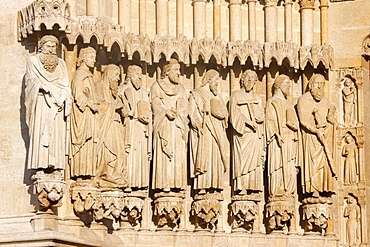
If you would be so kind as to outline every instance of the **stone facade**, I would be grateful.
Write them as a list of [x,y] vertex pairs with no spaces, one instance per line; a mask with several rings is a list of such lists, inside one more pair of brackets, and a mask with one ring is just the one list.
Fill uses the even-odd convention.
[[21,0],[10,3],[0,0],[4,7],[0,11],[0,67],[4,75],[0,85],[4,103],[0,110],[1,134],[0,163],[3,169],[0,178],[0,245],[13,246],[250,246],[367,246],[370,239],[370,171],[366,162],[370,159],[368,132],[370,119],[365,106],[370,103],[369,76],[370,61],[369,1],[365,0],[344,1],[330,0],[241,1],[139,0]]

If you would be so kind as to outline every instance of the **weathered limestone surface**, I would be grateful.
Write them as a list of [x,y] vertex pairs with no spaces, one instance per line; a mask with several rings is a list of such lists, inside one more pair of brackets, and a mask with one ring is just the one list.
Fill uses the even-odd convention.
[[[370,119],[366,106],[370,104],[369,75],[370,61],[369,0],[342,1],[308,0],[278,2],[274,0],[220,1],[180,0],[174,1],[118,0],[21,0],[12,2],[0,0],[0,68],[1,72],[0,93],[3,103],[0,109],[0,165],[3,171],[0,175],[0,245],[21,246],[308,246],[369,246],[370,209],[369,131]],[[92,47],[96,55],[86,68],[92,91],[85,89],[80,92],[88,98],[87,107],[95,112],[85,126],[97,126],[88,138],[76,144],[91,143],[85,148],[97,173],[79,174],[72,163],[74,152],[70,145],[71,131],[68,113],[62,121],[66,128],[59,137],[68,144],[57,150],[66,152],[65,163],[51,168],[37,164],[27,167],[29,145],[37,136],[30,136],[26,121],[25,78],[27,59],[39,52],[38,40],[45,35],[53,35],[61,42],[56,55],[66,63],[70,84],[80,65],[78,58],[83,48]],[[234,104],[244,108],[244,115],[239,119],[241,128],[251,132],[259,139],[251,142],[247,152],[258,145],[259,180],[253,179],[248,183],[257,183],[260,187],[244,188],[233,181],[235,160],[229,159],[228,150],[238,150],[233,145],[234,126],[226,107],[230,107],[230,98],[240,91],[245,93],[245,71],[254,71],[253,90],[258,97],[258,103],[245,97]],[[277,88],[272,87],[283,76],[288,77],[281,99],[291,102],[298,111],[299,126],[295,126],[294,140],[299,148],[289,147],[282,134],[292,113],[279,106],[266,104],[273,102]],[[131,65],[139,66],[140,89],[144,96],[132,99],[124,82]],[[284,166],[272,166],[272,161],[283,164],[292,160],[292,181],[297,180],[296,188],[279,190],[274,175],[284,177]],[[140,168],[131,156],[140,145],[145,146],[142,165],[148,168],[139,176],[128,176]],[[173,135],[165,128],[154,138],[151,127],[161,117],[177,130]],[[166,172],[178,165],[182,168],[174,173],[153,175],[153,168],[165,166],[155,155],[168,159]],[[135,135],[128,128],[129,124],[140,124],[141,137],[131,141]],[[197,117],[188,116],[190,91],[198,92],[195,105],[190,99],[190,108]],[[208,85],[202,83],[210,70],[217,74]],[[305,89],[318,83],[320,98]],[[306,109],[308,95],[314,108]],[[39,91],[38,97],[48,97],[48,92]],[[251,177],[248,171],[242,171],[242,176]],[[83,168],[86,158],[76,165]],[[201,144],[205,150],[193,150]],[[165,178],[172,182],[161,186]],[[202,163],[194,166],[192,158]],[[47,104],[60,104],[46,99]],[[41,141],[46,149],[52,146]],[[143,181],[134,185],[134,178]],[[73,100],[78,98],[72,89]],[[312,142],[307,142],[308,131]],[[84,107],[79,101],[75,107]],[[181,148],[167,148],[171,147],[181,144]],[[159,86],[149,94],[150,88]]]

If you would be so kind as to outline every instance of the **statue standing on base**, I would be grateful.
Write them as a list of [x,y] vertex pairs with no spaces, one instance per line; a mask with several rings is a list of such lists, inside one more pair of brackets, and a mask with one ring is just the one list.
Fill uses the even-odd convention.
[[[299,122],[292,103],[287,98],[290,92],[290,80],[288,76],[284,75],[279,75],[275,80],[273,87],[273,96],[266,102],[266,138],[268,157],[267,163],[268,169],[268,174],[269,202],[266,207],[269,217],[269,228],[272,230],[287,230],[287,224],[294,216],[294,199],[296,194],[298,161],[298,134]],[[295,230],[294,222],[290,222],[290,230]]]
[[[58,202],[63,195],[64,177],[64,172],[68,150],[68,120],[70,112],[70,106],[72,97],[69,82],[67,68],[65,62],[61,59],[57,57],[57,49],[59,45],[59,41],[55,36],[49,35],[45,35],[39,41],[39,53],[29,58],[25,78],[26,86],[25,91],[26,121],[29,128],[29,132],[30,142],[28,152],[28,169],[37,169],[38,171],[34,178],[39,193],[45,194],[45,196],[38,197],[43,209],[47,209],[51,206],[61,206]],[[43,203],[40,198],[47,199]]]

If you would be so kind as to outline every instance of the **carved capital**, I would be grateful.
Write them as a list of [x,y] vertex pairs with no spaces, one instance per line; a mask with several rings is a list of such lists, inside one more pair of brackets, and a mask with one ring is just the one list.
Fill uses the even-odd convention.
[[192,211],[191,209],[192,214],[196,217],[196,229],[194,230],[207,229],[213,231],[216,229],[216,226],[218,218],[220,214],[221,206],[221,201],[214,199],[205,199],[201,200],[195,200],[192,205]]
[[301,10],[302,9],[314,9],[315,1],[316,0],[300,0],[299,2]]
[[303,207],[302,205],[303,213],[303,219],[306,225],[305,230],[307,232],[313,232],[317,231],[320,232],[325,231],[328,226],[328,220],[332,218],[332,204],[333,202],[331,198],[321,197],[317,198],[311,197],[313,198],[307,198],[303,200]]
[[183,212],[183,205],[184,195],[181,194],[167,193],[167,195],[164,193],[160,193],[155,195],[156,199],[154,202],[155,207],[154,210],[154,214],[156,217],[156,224],[158,229],[166,230],[170,230],[177,229],[179,225],[180,217]]
[[278,0],[265,0],[265,5],[266,7],[271,6],[277,6]]

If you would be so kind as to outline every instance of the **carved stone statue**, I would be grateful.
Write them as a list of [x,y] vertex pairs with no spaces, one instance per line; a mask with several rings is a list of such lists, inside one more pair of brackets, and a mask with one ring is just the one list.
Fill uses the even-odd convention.
[[344,210],[344,217],[348,218],[346,225],[346,246],[352,247],[359,246],[360,242],[361,242],[360,233],[361,233],[360,228],[360,208],[357,204],[356,200],[353,196],[349,195],[348,196],[347,201],[347,205]]
[[185,189],[187,182],[187,151],[188,121],[188,102],[186,93],[184,87],[180,82],[180,65],[175,59],[171,59],[169,63],[164,66],[162,78],[155,82],[151,88],[151,99],[154,118],[153,123],[153,143],[154,147],[153,158],[153,189],[161,189],[168,193],[172,188]]
[[77,63],[78,68],[74,75],[72,82],[73,103],[71,117],[71,143],[72,141],[71,152],[72,157],[70,161],[71,167],[71,177],[94,177],[96,174],[96,163],[95,146],[94,144],[95,138],[94,134],[95,130],[95,115],[98,110],[98,103],[96,97],[95,87],[93,79],[93,75],[90,70],[94,67],[96,57],[96,53],[95,49],[90,47],[81,49]]
[[343,181],[345,185],[353,185],[358,183],[359,179],[358,155],[358,149],[354,138],[350,133],[346,133],[345,138],[345,143],[346,143],[343,147],[342,152],[342,156],[345,157],[344,166],[344,179]]
[[67,149],[66,151],[67,133],[67,118],[70,113],[70,106],[72,97],[69,82],[67,68],[65,63],[62,59],[58,58],[56,53],[59,43],[58,39],[54,36],[50,35],[44,35],[39,42],[39,53],[33,56],[28,59],[25,80],[26,86],[25,91],[26,121],[29,128],[29,133],[30,141],[28,153],[28,169],[45,169],[49,168],[56,169],[65,169]]
[[253,88],[257,80],[257,74],[251,70],[247,70],[243,74],[240,82],[242,89],[232,92],[230,99],[230,121],[234,129],[233,140],[233,171],[234,187],[235,191],[239,191],[239,194],[246,194],[246,190],[257,191],[262,191],[263,185],[263,171],[262,173],[264,155],[263,124],[265,116],[261,98],[257,93],[253,92]]
[[347,124],[351,125],[355,123],[356,103],[357,99],[356,94],[356,88],[352,79],[350,76],[346,76],[343,82],[344,86],[342,90],[343,107],[344,113],[344,123]]
[[122,188],[127,186],[127,171],[125,159],[124,136],[124,131],[120,115],[123,105],[121,101],[118,97],[118,89],[120,77],[120,68],[115,65],[108,65],[105,70],[101,81],[97,82],[96,87],[96,92],[100,102],[97,116],[96,137],[98,141],[96,149],[97,161],[96,178],[99,182],[100,186],[105,187],[118,187]]
[[125,128],[125,145],[127,166],[128,172],[129,186],[132,188],[148,188],[149,184],[149,175],[152,146],[152,114],[149,99],[149,92],[144,88],[142,88],[142,69],[138,66],[133,65],[129,66],[127,71],[125,88],[120,96],[125,106],[126,113],[124,122]]
[[204,194],[208,189],[212,188],[218,190],[223,190],[223,177],[229,165],[228,140],[226,135],[226,131],[228,119],[228,112],[225,104],[220,94],[219,85],[220,78],[218,72],[214,70],[208,70],[205,74],[200,88],[191,91],[189,100],[190,110],[189,114],[191,122],[191,132],[190,136],[191,140],[191,164],[194,171],[193,175],[195,176],[194,187],[196,190],[200,190],[200,194]]
[[266,119],[265,123],[266,129],[266,140],[268,147],[268,159],[269,195],[272,196],[292,196],[296,191],[296,179],[297,174],[296,170],[298,165],[298,133],[299,123],[292,103],[287,98],[290,92],[290,80],[288,76],[284,75],[280,75],[275,81],[273,85],[273,96],[266,102]]
[[336,123],[334,116],[334,110],[329,101],[324,95],[325,78],[319,74],[314,74],[311,79],[308,85],[308,91],[299,98],[297,105],[299,119],[302,129],[303,151],[303,167],[302,171],[303,175],[303,181],[304,193],[310,193],[314,192],[316,197],[318,192],[334,192],[334,187],[335,165],[332,157],[333,143],[334,126]]

